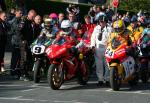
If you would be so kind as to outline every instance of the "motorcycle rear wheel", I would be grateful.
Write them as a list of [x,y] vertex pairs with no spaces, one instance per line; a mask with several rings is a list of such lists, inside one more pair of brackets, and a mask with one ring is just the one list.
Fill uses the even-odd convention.
[[34,64],[34,74],[33,78],[35,83],[39,83],[41,78],[41,64],[40,60],[37,60]]
[[51,64],[48,71],[47,75],[48,83],[51,88],[51,89],[56,90],[58,90],[61,86],[64,80],[64,74],[63,69],[60,73],[59,69],[59,65],[53,64]]
[[120,89],[121,81],[122,80],[119,80],[118,76],[117,67],[111,67],[110,72],[110,84],[111,88],[115,91],[118,91]]

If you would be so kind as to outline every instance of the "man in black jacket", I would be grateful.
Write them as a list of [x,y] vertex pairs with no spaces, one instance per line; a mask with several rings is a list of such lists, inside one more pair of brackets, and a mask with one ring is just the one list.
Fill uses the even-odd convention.
[[0,72],[4,72],[5,71],[4,68],[4,56],[6,44],[7,38],[7,34],[8,28],[5,21],[6,21],[7,17],[6,18],[6,13],[2,11],[0,11]]
[[12,53],[11,64],[10,69],[11,67],[11,75],[13,76],[17,75],[16,76],[20,77],[20,73],[19,69],[17,71],[17,68],[19,68],[20,61],[20,56],[21,58],[20,54],[20,50],[21,38],[20,28],[19,26],[21,22],[22,13],[21,9],[17,9],[15,12],[15,17],[12,21],[10,25],[11,25],[11,32],[12,36],[11,40],[12,48]]
[[30,10],[28,13],[27,17],[25,17],[22,19],[22,23],[20,24],[21,30],[21,59],[20,63],[22,71],[23,69],[22,76],[26,77],[22,79],[28,80],[27,79],[29,78],[26,78],[30,75],[28,74],[31,69],[32,71],[32,61],[33,63],[32,58],[32,54],[30,48],[31,43],[34,41],[34,27],[33,22],[36,15],[36,14],[35,10]]

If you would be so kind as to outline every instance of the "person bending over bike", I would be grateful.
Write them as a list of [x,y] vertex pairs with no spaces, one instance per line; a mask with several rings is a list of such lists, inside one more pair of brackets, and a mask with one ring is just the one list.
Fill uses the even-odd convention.
[[126,49],[127,54],[134,57],[135,56],[134,52],[135,54],[134,50],[135,51],[134,47],[134,43],[133,40],[134,42],[134,37],[131,31],[128,30],[125,26],[123,21],[122,20],[118,20],[114,22],[113,25],[113,30],[115,30],[111,33],[110,40],[109,39],[108,44],[112,42],[114,40],[116,40],[120,42],[121,44],[126,43],[127,47],[127,51]]
[[63,20],[61,24],[61,28],[57,35],[55,41],[54,39],[53,44],[57,43],[57,41],[63,38],[67,39],[65,40],[71,42],[75,45],[76,45],[77,39],[76,40],[76,35],[73,29],[70,21],[68,20]]
[[52,20],[53,19],[45,18],[44,21],[44,27],[41,32],[37,39],[32,43],[31,47],[35,45],[36,43],[40,41],[41,42],[50,41],[46,43],[47,45],[47,46],[52,43],[52,42],[56,37],[57,30],[56,30],[52,27],[54,26]]

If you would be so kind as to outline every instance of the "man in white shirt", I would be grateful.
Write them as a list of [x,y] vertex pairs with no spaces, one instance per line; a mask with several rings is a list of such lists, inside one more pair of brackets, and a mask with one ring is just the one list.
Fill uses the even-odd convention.
[[108,72],[107,64],[105,60],[105,56],[104,55],[105,49],[107,45],[107,43],[109,39],[112,29],[112,28],[107,25],[107,19],[105,14],[102,14],[101,16],[100,14],[97,20],[98,24],[94,29],[93,34],[92,32],[91,43],[91,47],[92,47],[95,54],[96,70],[96,74],[98,78],[98,85],[100,86],[104,84],[104,82],[106,82],[107,81],[105,77],[106,75],[107,70]]

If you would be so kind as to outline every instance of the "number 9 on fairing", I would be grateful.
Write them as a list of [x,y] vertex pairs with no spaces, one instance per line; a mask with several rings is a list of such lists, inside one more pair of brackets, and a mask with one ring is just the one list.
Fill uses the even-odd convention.
[[40,45],[35,45],[33,48],[32,52],[35,54],[40,54],[44,53],[45,49],[45,46],[42,45],[38,46]]

